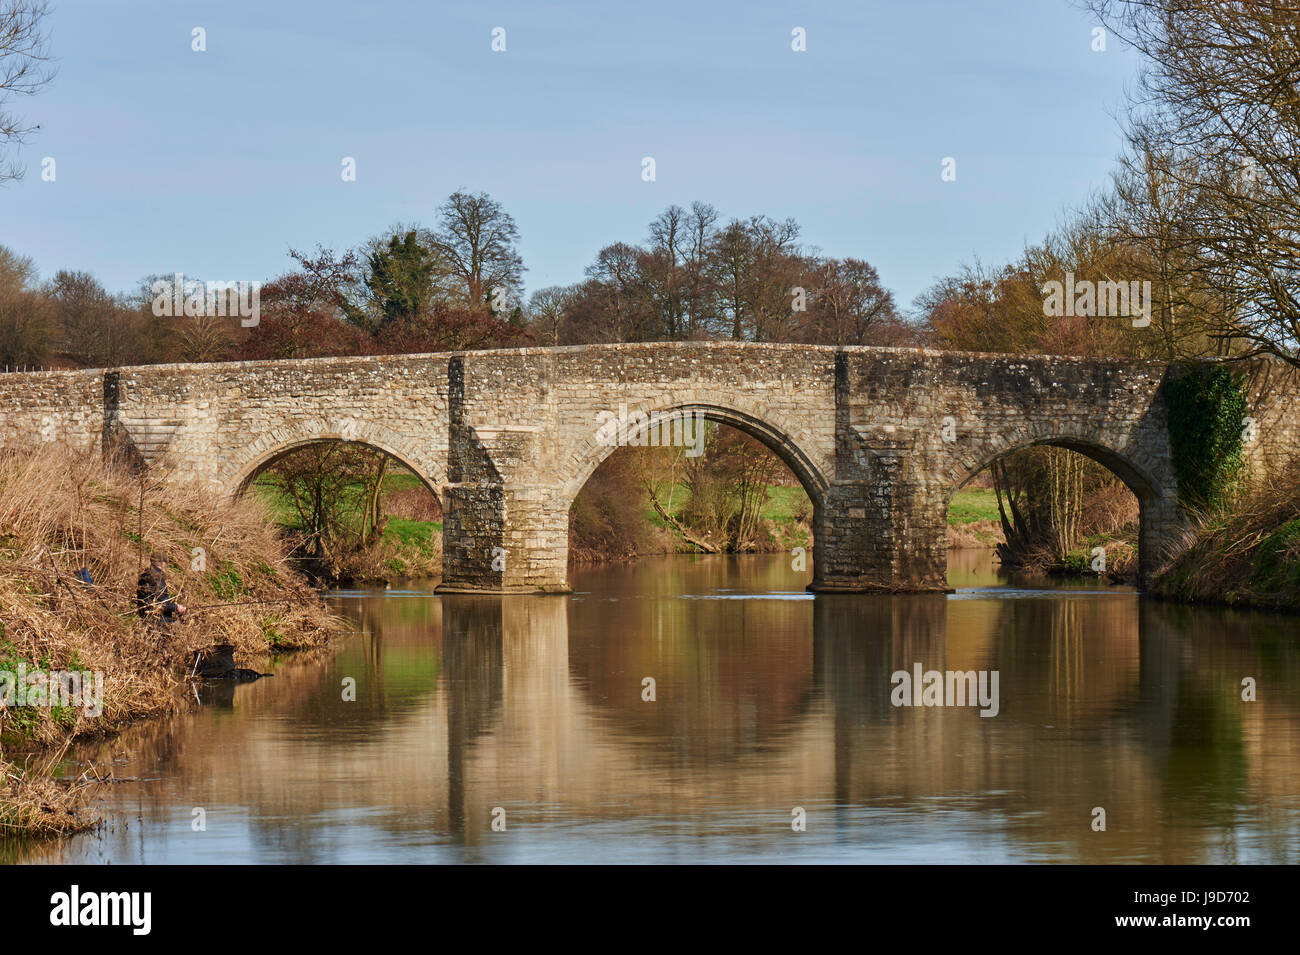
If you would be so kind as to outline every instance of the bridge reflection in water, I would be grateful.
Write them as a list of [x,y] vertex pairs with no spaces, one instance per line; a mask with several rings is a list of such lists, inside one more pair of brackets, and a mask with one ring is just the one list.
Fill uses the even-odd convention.
[[[364,631],[330,658],[283,663],[276,678],[238,689],[231,704],[211,706],[161,727],[141,727],[93,752],[101,761],[118,753],[117,775],[140,778],[114,786],[106,810],[127,823],[31,857],[123,861],[443,861],[720,860],[1294,862],[1300,859],[1300,620],[1154,604],[1124,590],[980,591],[914,596],[806,595],[782,558],[663,559],[578,574],[572,598],[392,594],[340,599]],[[935,670],[998,670],[1001,712],[983,719],[977,707],[894,707],[890,674],[918,663]],[[1240,681],[1254,676],[1260,700],[1240,702]],[[207,832],[192,832],[192,807],[206,809]],[[792,808],[807,812],[807,832],[791,831]],[[1094,806],[1106,809],[1107,831],[1091,830]],[[346,677],[357,680],[356,702],[341,699]],[[644,677],[655,678],[655,702],[642,700]],[[506,832],[491,829],[496,807],[504,810]]]

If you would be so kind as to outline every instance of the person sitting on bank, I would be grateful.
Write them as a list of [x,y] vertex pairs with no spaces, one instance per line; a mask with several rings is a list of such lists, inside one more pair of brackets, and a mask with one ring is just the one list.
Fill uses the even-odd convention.
[[160,615],[163,622],[172,623],[181,617],[187,610],[184,606],[176,602],[168,592],[164,573],[165,557],[155,552],[150,559],[150,565],[139,577],[136,596],[138,613],[142,619],[155,614]]

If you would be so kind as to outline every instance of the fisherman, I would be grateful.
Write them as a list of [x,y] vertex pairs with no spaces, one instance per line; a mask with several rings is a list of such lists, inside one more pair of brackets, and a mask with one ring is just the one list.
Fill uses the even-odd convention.
[[154,614],[160,614],[162,622],[169,624],[179,619],[187,610],[184,606],[176,602],[168,592],[164,573],[165,557],[159,553],[153,553],[150,559],[150,565],[139,577],[136,597],[138,613],[142,619]]

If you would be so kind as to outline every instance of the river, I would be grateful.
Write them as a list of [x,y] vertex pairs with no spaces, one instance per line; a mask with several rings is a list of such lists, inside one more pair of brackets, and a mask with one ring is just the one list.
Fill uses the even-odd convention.
[[[0,847],[7,861],[158,863],[656,862],[971,862],[1294,863],[1300,860],[1300,618],[1157,603],[1123,587],[1001,580],[986,552],[953,552],[950,595],[811,596],[785,556],[671,557],[577,571],[570,597],[436,597],[427,588],[337,592],[332,599],[357,627],[331,654],[274,661],[274,678],[210,693],[203,707],[80,749],[69,768],[92,759],[117,777],[98,802],[107,822],[99,831],[52,843]],[[899,706],[894,673],[921,670],[997,673],[997,706]],[[1246,678],[1254,680],[1256,700],[1241,699]]]

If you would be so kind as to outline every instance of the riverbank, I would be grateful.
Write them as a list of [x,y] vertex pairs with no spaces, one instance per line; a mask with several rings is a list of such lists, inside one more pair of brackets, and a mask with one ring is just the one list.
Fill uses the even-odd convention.
[[1152,588],[1152,594],[1163,599],[1192,603],[1220,605],[1300,614],[1300,477],[1280,478],[1267,486],[1240,493],[1232,504],[1201,518],[1196,527],[1194,542]]
[[[84,803],[95,780],[93,772],[71,780],[62,778],[59,755],[71,740],[111,735],[130,722],[164,716],[193,704],[185,691],[195,652],[219,643],[232,644],[237,665],[263,672],[274,654],[325,646],[341,627],[317,592],[291,568],[286,547],[261,503],[220,499],[199,489],[164,487],[105,465],[98,455],[50,447],[0,455],[0,830],[34,834],[73,831],[95,824]],[[142,622],[132,606],[137,578],[152,552],[165,556],[168,590],[190,609],[185,621],[169,625]]]

